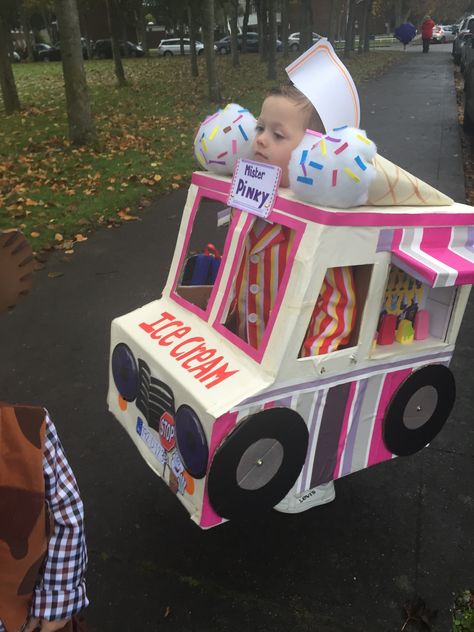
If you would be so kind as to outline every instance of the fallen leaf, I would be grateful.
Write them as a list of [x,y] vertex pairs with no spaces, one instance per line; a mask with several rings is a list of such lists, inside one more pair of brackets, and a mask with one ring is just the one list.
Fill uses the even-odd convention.
[[154,181],[159,182],[162,178],[162,176],[158,174],[155,174],[153,177]]
[[79,233],[74,236],[74,240],[77,242],[82,242],[87,240],[89,238]]
[[61,272],[49,272],[48,275],[48,277],[53,279],[55,278],[62,277],[63,275],[63,273]]
[[171,613],[171,609],[168,605],[165,610],[164,617],[165,618],[167,618]]
[[30,236],[34,238],[36,238],[40,236],[40,233],[36,231],[34,231],[30,233]]
[[64,238],[62,237],[64,236],[60,233],[56,233],[54,237],[55,241],[60,242],[62,242]]

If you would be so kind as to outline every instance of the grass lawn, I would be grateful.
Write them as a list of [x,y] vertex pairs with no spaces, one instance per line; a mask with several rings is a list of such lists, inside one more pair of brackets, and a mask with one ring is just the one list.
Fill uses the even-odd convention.
[[[191,78],[189,58],[152,58],[123,60],[129,86],[119,90],[115,85],[112,60],[85,62],[95,121],[100,136],[100,149],[73,148],[68,141],[61,63],[18,64],[13,67],[23,111],[7,118],[0,109],[0,228],[20,226],[31,240],[36,252],[58,248],[72,253],[74,241],[81,241],[95,227],[134,219],[150,198],[186,184],[193,170],[199,167],[193,156],[192,143],[198,124],[216,108],[207,102],[207,88],[204,59],[199,59],[199,78]],[[257,117],[263,96],[272,83],[266,80],[266,69],[256,54],[242,55],[240,68],[232,69],[230,56],[218,56],[217,61],[224,104],[233,101],[249,108]],[[384,51],[355,57],[347,63],[357,84],[380,74],[390,65],[404,58],[402,53]],[[279,56],[280,77],[284,81],[284,60]]]

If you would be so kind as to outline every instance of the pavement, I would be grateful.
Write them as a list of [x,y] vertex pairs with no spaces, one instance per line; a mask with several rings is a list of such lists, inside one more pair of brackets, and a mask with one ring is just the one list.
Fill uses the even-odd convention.
[[[90,559],[88,581],[90,600],[87,620],[96,632],[124,631],[223,632],[320,632],[398,632],[403,624],[402,605],[416,593],[439,612],[433,631],[450,631],[450,609],[453,593],[474,586],[474,400],[472,373],[474,345],[474,304],[471,299],[452,364],[459,394],[449,422],[429,447],[416,455],[387,462],[337,481],[335,502],[294,517],[273,512],[267,518],[246,524],[229,523],[206,532],[196,527],[178,501],[144,463],[128,438],[106,409],[110,320],[156,298],[165,282],[186,193],[184,189],[154,201],[139,221],[99,231],[78,247],[75,256],[53,256],[37,276],[35,290],[25,302],[1,321],[0,334],[2,400],[42,403],[50,409],[78,479],[85,502]],[[451,59],[447,50],[422,55],[413,50],[402,62],[377,79],[359,86],[363,116],[361,125],[377,143],[381,154],[460,201],[464,201],[463,173]]]

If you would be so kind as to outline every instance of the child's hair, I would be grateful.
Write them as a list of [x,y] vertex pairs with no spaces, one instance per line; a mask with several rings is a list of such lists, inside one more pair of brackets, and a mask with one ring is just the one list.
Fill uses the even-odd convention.
[[290,82],[288,83],[282,84],[278,87],[271,89],[267,96],[282,96],[287,98],[296,103],[307,117],[305,127],[314,130],[314,131],[325,132],[324,126],[317,111],[314,106],[304,94]]

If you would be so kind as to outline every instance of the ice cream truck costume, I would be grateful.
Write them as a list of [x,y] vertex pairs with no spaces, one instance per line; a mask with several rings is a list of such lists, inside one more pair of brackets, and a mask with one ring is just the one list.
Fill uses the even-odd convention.
[[[474,214],[470,206],[459,204],[378,155],[360,130],[348,135],[345,130],[325,124],[330,134],[307,134],[292,156],[290,189],[263,186],[269,166],[240,160],[233,177],[202,171],[193,174],[170,271],[161,298],[112,321],[108,407],[130,435],[147,464],[170,486],[197,524],[204,529],[270,509],[289,496],[304,499],[314,488],[375,464],[417,452],[431,442],[448,419],[455,397],[454,377],[448,368],[474,277]],[[274,289],[274,301],[258,346],[240,337],[230,318],[236,281],[248,233],[259,217],[292,235],[283,275]],[[349,340],[336,350],[309,356],[302,354],[302,345],[326,275],[342,266],[351,268],[357,311]],[[214,160],[219,169],[226,147],[211,148],[213,138],[228,127],[227,151],[230,156],[239,141],[231,135],[249,136],[243,109],[230,109],[218,119],[206,120],[197,137],[196,155],[201,152],[203,166]],[[354,206],[342,193],[341,209],[330,203],[339,179],[360,185],[366,179],[365,195]],[[321,173],[327,173],[324,203],[311,203],[311,189]],[[257,294],[272,278],[272,274],[252,281],[249,292]],[[322,42],[303,54],[330,56],[333,51]],[[250,255],[250,263],[259,263],[257,250]],[[230,221],[225,221],[227,206],[231,207]],[[351,98],[356,87],[347,82]],[[351,125],[359,126],[357,112]]]

